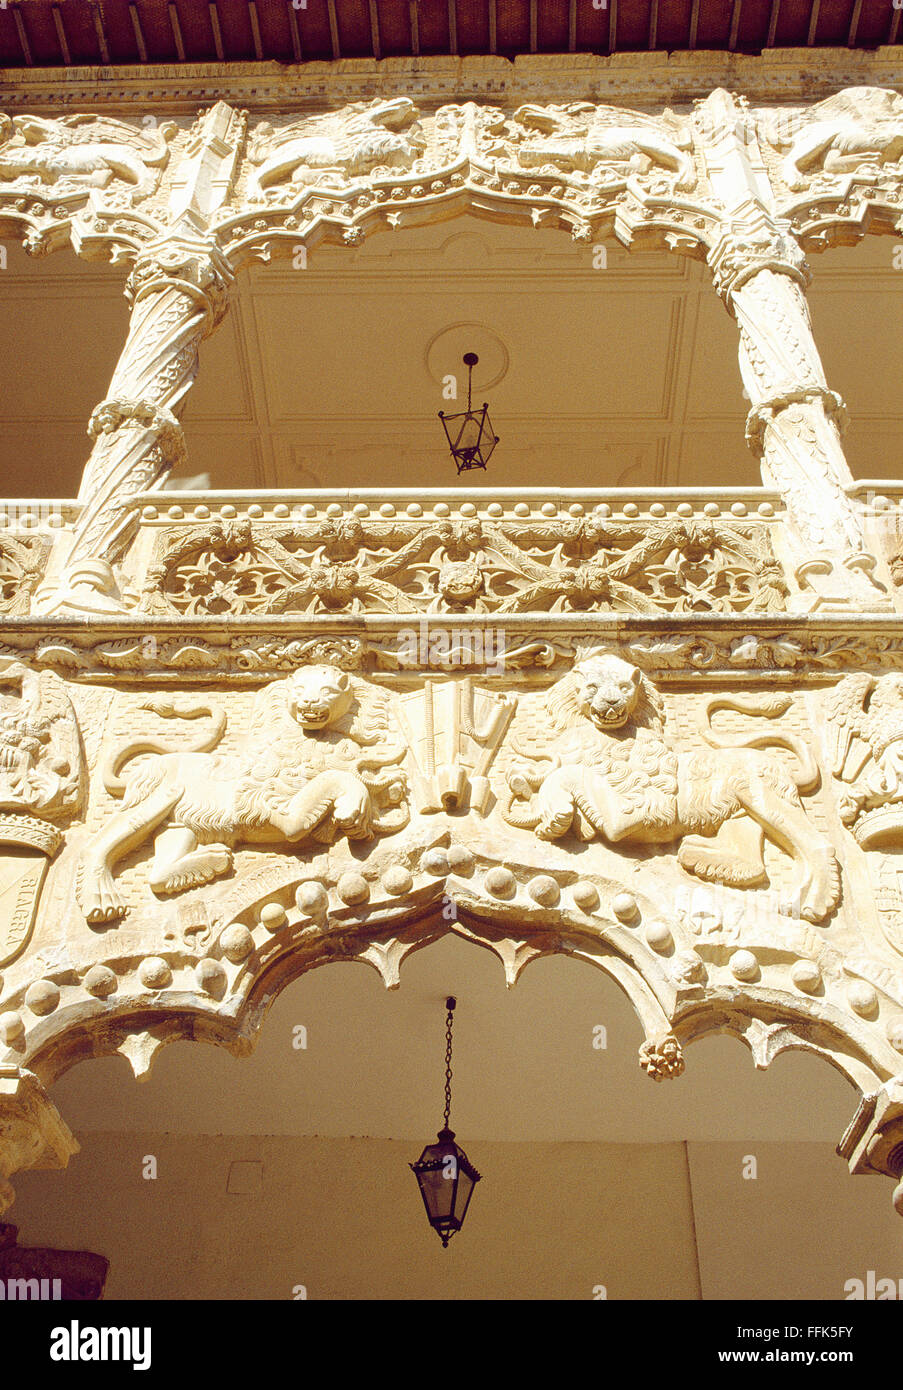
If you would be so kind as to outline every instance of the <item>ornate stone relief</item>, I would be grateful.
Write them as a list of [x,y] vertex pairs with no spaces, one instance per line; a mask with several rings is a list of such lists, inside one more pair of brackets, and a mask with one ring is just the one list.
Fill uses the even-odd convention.
[[[331,843],[338,835],[357,841],[400,828],[407,822],[406,783],[396,766],[404,753],[400,738],[385,737],[385,698],[377,688],[362,685],[339,668],[319,665],[306,668],[263,690],[254,703],[249,733],[238,755],[211,753],[223,736],[226,719],[217,705],[185,705],[169,700],[147,702],[153,713],[192,720],[207,714],[213,723],[196,742],[171,750],[157,739],[141,736],[116,749],[100,771],[106,791],[123,799],[123,812],[108,819],[101,832],[86,845],[77,870],[77,895],[89,922],[115,921],[126,909],[113,884],[113,863],[157,830],[157,840],[148,883],[156,893],[179,893],[228,872],[235,843]],[[139,754],[154,752],[158,758],[121,777],[122,765]]]
[[16,661],[0,657],[0,967],[6,966],[26,949],[34,925],[48,860],[54,856],[63,838],[60,826],[82,810],[86,789],[86,770],[77,718],[63,682],[52,671],[35,672]]
[[896,164],[903,160],[903,97],[890,90],[873,87],[862,87],[846,90],[795,113],[782,114],[767,130],[773,147],[787,150],[780,167],[781,181],[791,192],[803,191],[819,173],[842,174],[860,170],[864,164],[877,165]]
[[239,201],[251,205],[249,211],[224,212],[217,218],[217,233],[228,255],[238,261],[290,253],[299,239],[313,244],[324,236],[355,246],[375,226],[401,227],[426,220],[462,203],[482,213],[502,212],[537,226],[564,225],[578,241],[613,230],[627,243],[637,236],[645,243],[652,232],[666,243],[697,255],[705,255],[703,231],[714,221],[711,207],[699,197],[692,133],[687,123],[667,113],[662,118],[589,102],[510,108],[467,102],[421,112],[409,97],[350,104],[342,111],[297,119],[277,129],[268,121],[253,127],[248,140],[248,170],[238,184]]
[[114,118],[87,113],[65,115],[53,120],[27,115],[8,116],[0,111],[0,225],[24,236],[26,248],[36,255],[57,247],[69,238],[74,217],[88,206],[125,210],[156,193],[163,170],[171,158],[171,142],[178,132],[177,122],[164,121],[150,130]]
[[[812,829],[803,812],[798,792],[816,790],[820,777],[810,751],[798,736],[753,726],[746,735],[717,733],[710,723],[715,710],[726,709],[775,720],[790,708],[790,696],[718,695],[707,702],[701,714],[702,734],[714,751],[680,752],[666,733],[663,705],[653,686],[637,667],[611,655],[583,660],[556,686],[535,714],[523,700],[511,738],[521,750],[529,737],[535,758],[548,762],[548,729],[557,731],[551,770],[534,762],[512,766],[507,776],[510,795],[501,813],[508,822],[548,840],[574,835],[584,841],[600,836],[613,843],[680,844],[678,859],[682,869],[704,880],[740,887],[761,885],[767,878],[763,853],[763,835],[791,853],[798,873],[790,894],[793,907],[805,921],[821,922],[838,906],[841,878],[831,842]],[[787,770],[763,751],[769,747],[785,747],[793,753],[797,767]],[[537,739],[534,729],[547,731]]]
[[[814,1045],[868,1091],[895,1074],[903,1041],[903,978],[885,931],[864,912],[849,854],[859,852],[829,794],[832,764],[817,761],[805,690],[689,688],[682,668],[655,684],[625,655],[573,646],[563,674],[550,682],[541,664],[525,686],[491,692],[480,675],[437,672],[360,675],[365,649],[351,638],[296,641],[292,673],[248,691],[227,683],[186,694],[123,685],[91,742],[89,803],[42,777],[33,745],[8,760],[10,787],[40,815],[55,807],[66,839],[47,884],[54,910],[38,920],[28,950],[8,959],[0,986],[0,1059],[51,1081],[86,1028],[100,1050],[120,1048],[142,1072],[164,1041],[191,1032],[245,1051],[262,1018],[257,989],[337,956],[372,963],[391,986],[407,953],[450,930],[491,946],[512,981],[535,956],[563,951],[607,969],[630,994],[648,1031],[640,1066],[658,1080],[679,1075],[689,1040],[728,1026],[749,1041],[762,1065],[785,1046]],[[76,737],[73,708],[92,687],[70,687],[48,672],[20,677],[23,691],[51,690],[57,716],[19,695],[14,715],[23,737],[38,739],[63,782],[61,733]],[[149,999],[160,1020],[148,1030]],[[841,717],[824,706],[830,730]]]
[[256,127],[248,148],[248,158],[254,169],[249,173],[247,193],[251,199],[265,196],[268,188],[316,184],[326,187],[341,187],[355,176],[371,174],[375,169],[411,169],[427,147],[414,102],[406,96],[351,105],[337,115],[327,114],[295,122],[276,130],[266,121]]
[[0,182],[54,184],[63,195],[72,187],[81,193],[89,188],[105,188],[112,182],[119,181],[133,188],[137,196],[146,196],[154,191],[158,181],[158,170],[167,163],[170,153],[168,143],[179,129],[174,122],[165,122],[151,132],[108,117],[99,118],[91,114],[69,115],[53,121],[31,116],[8,116],[0,112]]
[[[693,108],[650,114],[560,90],[523,92],[510,96],[358,94],[335,109],[245,113],[225,104],[150,131],[102,115],[0,120],[0,228],[39,252],[63,244],[128,265],[132,323],[116,373],[90,424],[91,449],[79,504],[38,534],[0,531],[0,1208],[10,1202],[9,1174],[39,1162],[65,1163],[75,1144],[41,1089],[80,1055],[120,1050],[143,1075],[165,1041],[196,1036],[248,1052],[274,993],[301,972],[337,958],[367,962],[394,988],[405,956],[450,931],[493,949],[512,984],[535,957],[564,952],[608,972],[630,995],[645,1030],[638,1064],[655,1081],[679,1076],[690,1041],[726,1029],[744,1038],[761,1067],[785,1048],[807,1046],[836,1063],[865,1096],[842,1149],[856,1171],[903,1172],[903,966],[903,796],[897,786],[903,652],[888,546],[853,491],[841,444],[842,404],[826,381],[806,310],[804,246],[898,226],[903,208],[901,97],[854,89],[809,108],[761,109],[719,90]],[[226,311],[234,275],[246,262],[467,212],[704,257],[738,326],[751,444],[761,458],[768,492],[586,497],[552,487],[546,496],[436,498],[167,497],[158,490],[185,447],[179,419],[202,341]]]
[[524,168],[586,176],[596,186],[616,183],[630,173],[642,173],[662,169],[673,175],[672,186],[679,191],[691,191],[698,180],[692,154],[693,138],[687,123],[678,121],[669,111],[660,119],[641,117],[638,113],[579,101],[565,106],[524,105],[516,110],[511,121],[496,120],[490,128],[494,140],[486,151]]
[[841,802],[841,817],[852,829],[859,844],[866,849],[889,843],[903,845],[903,683],[899,674],[890,672],[877,678],[867,674],[848,675],[839,682],[825,702],[831,733],[832,773],[844,786]]
[[13,617],[24,615],[29,611],[31,595],[39,584],[50,547],[46,538],[25,533],[15,534],[0,534],[0,611],[4,616]]
[[631,526],[592,516],[573,520],[495,524],[478,520],[419,522],[365,522],[355,517],[308,526],[254,528],[250,522],[218,522],[159,538],[160,558],[150,567],[144,585],[141,606],[152,612],[185,615],[348,612],[511,613],[534,611],[706,612],[781,611],[789,588],[775,560],[766,528],[680,520]]

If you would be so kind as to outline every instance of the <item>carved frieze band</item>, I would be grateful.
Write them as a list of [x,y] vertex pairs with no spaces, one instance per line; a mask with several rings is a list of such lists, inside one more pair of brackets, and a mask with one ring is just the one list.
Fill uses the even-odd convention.
[[[420,109],[410,96],[350,102],[342,109],[253,123],[221,101],[186,129],[182,121],[159,120],[154,126],[85,112],[53,118],[0,114],[0,228],[21,236],[36,255],[68,240],[89,257],[131,254],[175,227],[189,210],[207,220],[229,258],[270,257],[281,243],[330,238],[353,246],[376,224],[396,226],[421,219],[421,209],[466,202],[542,225],[565,225],[578,240],[613,230],[626,242],[655,234],[659,243],[700,255],[715,252],[725,213],[708,176],[708,159],[720,136],[709,98],[692,109],[655,115],[590,101],[504,106],[467,102]],[[876,230],[898,230],[903,209],[903,98],[890,89],[859,86],[806,106],[755,109],[741,103],[745,138],[775,195],[778,220],[787,228],[786,264],[798,268],[792,237],[813,248]],[[723,259],[719,275],[731,277],[730,258]],[[746,253],[753,263],[762,249],[750,243]]]
[[[639,1063],[656,1080],[681,1074],[682,1046],[710,1028],[730,1027],[745,1037],[763,1066],[784,1046],[815,1046],[866,1091],[897,1073],[903,1044],[903,761],[903,676],[850,674],[833,685],[703,684],[651,679],[627,647],[574,646],[560,674],[534,667],[529,683],[492,687],[485,673],[363,670],[360,652],[338,640],[294,652],[291,670],[248,689],[233,685],[171,693],[145,681],[139,689],[72,683],[11,660],[4,666],[0,718],[0,1060],[52,1075],[69,1029],[92,1021],[142,1069],[163,1040],[190,1026],[241,1050],[258,1024],[256,981],[339,956],[373,963],[391,984],[408,952],[451,929],[495,949],[512,980],[536,954],[568,953],[593,961],[625,982],[648,1029]],[[141,1042],[130,1023],[152,996],[163,1029]]]

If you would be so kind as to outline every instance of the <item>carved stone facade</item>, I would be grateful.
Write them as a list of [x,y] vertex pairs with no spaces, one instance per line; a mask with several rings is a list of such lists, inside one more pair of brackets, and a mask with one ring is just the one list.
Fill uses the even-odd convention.
[[[81,1055],[122,1051],[140,1076],[167,1040],[205,1038],[244,1054],[281,983],[336,957],[367,961],[394,987],[406,955],[450,930],[490,947],[513,982],[534,957],[564,952],[605,970],[631,997],[646,1033],[639,1066],[657,1081],[680,1076],[688,1043],[715,1031],[742,1036],[761,1067],[786,1048],[810,1048],[838,1066],[864,1096],[841,1149],[855,1170],[903,1175],[903,601],[880,513],[900,500],[861,498],[842,452],[843,403],[826,378],[807,311],[805,254],[873,232],[903,234],[903,99],[894,89],[855,85],[817,102],[763,102],[717,89],[694,101],[606,103],[584,90],[448,97],[427,77],[415,88],[248,110],[222,100],[188,116],[178,102],[157,124],[96,111],[0,115],[0,229],[38,255],[61,247],[129,266],[130,327],[109,391],[93,413],[81,495],[35,528],[0,530],[0,1210],[18,1168],[65,1162],[75,1143],[42,1089]],[[465,213],[701,259],[738,327],[739,366],[749,399],[748,442],[761,461],[763,488],[732,493],[714,478],[711,492],[546,489],[240,495],[166,493],[166,473],[186,450],[178,415],[197,370],[199,345],[227,313],[235,274],[326,241],[351,247],[379,229],[415,226]]]

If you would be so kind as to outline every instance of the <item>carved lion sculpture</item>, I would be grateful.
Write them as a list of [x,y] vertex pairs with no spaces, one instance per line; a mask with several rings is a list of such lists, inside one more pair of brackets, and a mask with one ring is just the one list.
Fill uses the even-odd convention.
[[[809,822],[798,793],[818,786],[819,770],[803,741],[791,733],[770,729],[748,735],[726,736],[711,729],[710,718],[718,708],[775,719],[789,708],[790,696],[717,695],[706,702],[702,731],[713,750],[676,751],[667,741],[662,700],[648,679],[635,666],[613,655],[584,659],[550,691],[542,724],[557,738],[551,768],[543,772],[529,766],[511,767],[507,777],[510,794],[501,812],[510,824],[531,830],[547,841],[573,833],[586,841],[600,835],[612,843],[633,842],[664,845],[681,839],[678,857],[683,868],[701,878],[743,888],[767,884],[763,853],[765,836],[795,859],[798,900],[802,916],[813,923],[828,917],[840,899],[839,871],[832,845]],[[791,773],[784,761],[763,751],[768,745],[790,749],[800,766]]]
[[409,98],[399,97],[365,103],[339,115],[333,113],[309,119],[277,134],[268,123],[259,124],[249,149],[250,161],[260,166],[250,175],[249,192],[256,194],[277,183],[304,184],[313,182],[336,184],[349,177],[368,173],[377,167],[409,169],[425,150],[425,141],[416,122],[417,108]]
[[777,122],[768,133],[776,148],[790,148],[782,164],[782,175],[787,186],[796,192],[804,189],[810,176],[820,167],[830,174],[850,173],[868,160],[878,164],[895,162],[903,158],[903,98],[891,90],[863,87],[840,92],[811,108],[810,119],[792,134],[784,132]]
[[[340,834],[359,840],[401,828],[408,819],[403,774],[395,767],[404,754],[404,742],[388,733],[388,696],[331,665],[305,667],[257,694],[249,733],[237,755],[210,751],[224,735],[226,717],[216,706],[151,699],[143,706],[165,717],[213,717],[213,729],[194,745],[175,752],[153,738],[134,738],[114,751],[103,767],[104,783],[111,794],[123,797],[123,811],[115,814],[84,850],[78,873],[77,895],[88,922],[99,923],[122,917],[126,909],[111,876],[115,862],[157,832],[149,886],[159,894],[176,893],[207,882],[229,870],[235,844],[298,844],[309,839],[329,844]],[[120,777],[122,765],[143,752],[156,754]]]

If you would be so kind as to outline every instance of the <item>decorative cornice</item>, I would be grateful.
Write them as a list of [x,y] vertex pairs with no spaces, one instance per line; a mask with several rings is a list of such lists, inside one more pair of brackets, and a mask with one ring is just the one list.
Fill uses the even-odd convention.
[[89,105],[112,112],[133,110],[140,103],[177,114],[220,99],[257,111],[284,109],[286,104],[308,109],[374,95],[389,87],[438,102],[493,97],[521,98],[623,100],[654,105],[692,101],[718,87],[743,90],[751,100],[811,101],[850,85],[903,86],[903,55],[897,46],[870,51],[828,48],[782,49],[755,56],[717,52],[621,53],[606,57],[581,54],[521,55],[512,61],[495,56],[358,59],[288,65],[265,62],[128,67],[49,69],[0,69],[0,106],[52,112]]
[[645,671],[662,680],[707,682],[726,675],[734,682],[761,680],[823,683],[844,670],[903,670],[903,635],[898,618],[858,614],[707,615],[683,614],[654,617],[608,613],[504,614],[382,614],[229,618],[227,632],[216,618],[96,617],[87,632],[83,622],[67,619],[7,619],[3,624],[0,654],[54,670],[81,684],[127,685],[149,681],[188,686],[224,678],[237,685],[258,684],[297,667],[326,661],[350,670],[379,672],[387,681],[408,679],[411,674],[476,674],[488,684],[553,679],[588,650],[625,651]]

